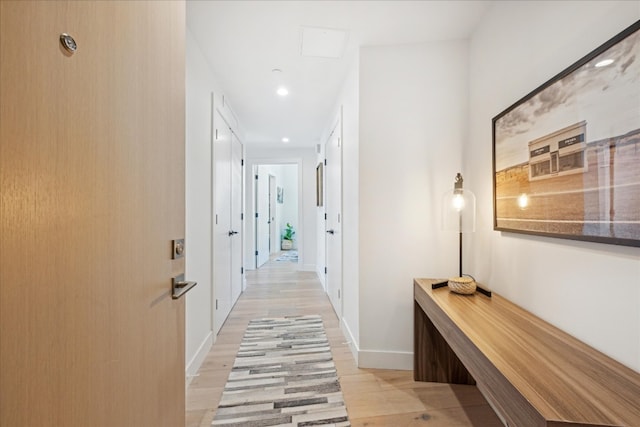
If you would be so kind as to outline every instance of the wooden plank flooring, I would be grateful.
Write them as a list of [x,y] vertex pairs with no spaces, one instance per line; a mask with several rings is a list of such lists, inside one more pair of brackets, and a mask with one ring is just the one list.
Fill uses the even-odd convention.
[[315,273],[295,271],[295,263],[270,261],[258,270],[246,272],[247,288],[233,309],[199,371],[187,390],[186,427],[209,427],[247,325],[250,319],[291,315],[321,314],[331,347],[351,423],[353,427],[368,426],[416,426],[425,425],[437,427],[446,426],[503,426],[475,386],[414,382],[412,371],[361,369],[357,367],[344,337],[339,327],[339,322]]

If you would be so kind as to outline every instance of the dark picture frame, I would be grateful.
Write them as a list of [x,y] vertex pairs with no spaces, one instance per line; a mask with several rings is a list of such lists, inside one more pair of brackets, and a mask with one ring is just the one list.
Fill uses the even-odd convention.
[[316,168],[316,203],[317,207],[322,207],[323,205],[323,163],[319,162]]
[[493,118],[493,180],[494,230],[629,246],[640,247],[640,21],[637,21]]

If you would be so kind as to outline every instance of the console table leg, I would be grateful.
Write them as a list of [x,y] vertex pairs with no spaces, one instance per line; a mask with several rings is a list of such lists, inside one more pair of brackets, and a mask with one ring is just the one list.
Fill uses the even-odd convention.
[[476,382],[422,309],[418,303],[414,302],[414,380],[418,381],[463,384],[475,385]]

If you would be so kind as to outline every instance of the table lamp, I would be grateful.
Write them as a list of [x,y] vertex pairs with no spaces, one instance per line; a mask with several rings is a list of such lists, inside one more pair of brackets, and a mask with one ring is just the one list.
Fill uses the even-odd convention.
[[[475,226],[476,198],[472,191],[463,188],[463,178],[460,172],[456,174],[453,189],[447,191],[443,194],[441,206],[442,208],[442,221],[441,226],[442,230],[451,231],[457,231],[459,236],[459,276],[457,279],[463,278],[463,233],[474,232]],[[433,289],[449,284],[449,280],[432,285]],[[474,284],[474,288],[481,292],[490,296],[490,292],[478,287]],[[460,280],[460,282],[465,282],[465,280]],[[459,293],[468,293],[460,291]],[[455,279],[449,279],[454,281]]]

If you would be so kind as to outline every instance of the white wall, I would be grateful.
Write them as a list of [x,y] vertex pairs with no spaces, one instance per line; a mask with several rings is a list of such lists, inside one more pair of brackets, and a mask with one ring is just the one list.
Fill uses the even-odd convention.
[[[351,64],[335,106],[327,124],[321,140],[322,149],[318,157],[318,162],[323,160],[325,156],[324,146],[340,114],[342,114],[342,233],[343,244],[342,289],[343,316],[341,320],[341,327],[348,340],[356,361],[358,357],[360,334],[360,315],[359,306],[360,302],[359,259],[360,248],[359,243],[360,228],[359,223],[359,140],[360,129],[359,108],[359,84],[360,54],[358,51],[351,60]],[[319,243],[318,241],[319,258],[322,262],[318,269],[318,273],[324,285],[325,233],[324,206],[317,209]]]
[[215,339],[213,332],[213,294],[214,290],[212,265],[213,261],[212,222],[213,212],[212,127],[213,108],[217,108],[242,139],[237,118],[234,114],[197,43],[187,27],[186,36],[186,179],[185,188],[186,200],[186,252],[185,273],[186,279],[197,281],[198,285],[186,295],[186,373],[189,381],[198,370]]
[[211,161],[212,93],[216,93],[218,88],[205,59],[188,29],[186,39],[186,237],[186,259],[185,274],[187,278],[198,282],[198,286],[186,294],[186,349],[187,375],[195,375],[213,341],[212,329],[212,247],[211,243],[212,227],[212,174]]
[[525,95],[640,18],[640,1],[597,1],[535,2],[496,2],[486,15],[470,42],[470,137],[465,149],[465,186],[475,191],[478,205],[477,232],[468,238],[465,256],[470,262],[469,272],[497,292],[578,338],[634,369],[640,371],[640,248],[635,248],[497,232],[492,230],[492,148],[491,119]]
[[468,110],[468,46],[466,41],[450,41],[424,44],[362,48],[360,54],[359,216],[360,340],[359,364],[364,367],[413,369],[413,295],[412,280],[417,277],[448,277],[457,273],[457,235],[440,231],[440,199],[443,192],[452,187],[456,173],[461,171],[462,145],[467,136]]
[[[252,146],[246,146],[245,167],[247,184],[251,178],[251,171],[254,165],[265,164],[298,164],[300,172],[298,179],[298,196],[301,201],[296,235],[299,254],[299,268],[306,271],[316,271],[317,234],[315,196],[315,168],[316,158],[315,149],[311,147],[305,148],[279,148]],[[247,185],[245,189],[245,197],[246,207],[245,218],[251,218],[255,215],[253,185]],[[255,267],[254,259],[255,243],[251,238],[245,240],[245,268]],[[254,227],[253,221],[245,221],[245,236],[252,236]]]

